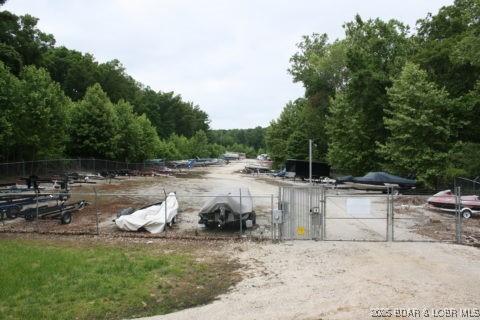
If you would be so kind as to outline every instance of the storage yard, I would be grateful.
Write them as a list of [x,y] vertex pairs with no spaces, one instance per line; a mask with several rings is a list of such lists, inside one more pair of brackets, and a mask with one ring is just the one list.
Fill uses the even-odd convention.
[[[63,224],[53,219],[41,219],[30,221],[20,217],[12,220],[4,219],[0,224],[0,230],[4,232],[31,232],[77,234],[109,234],[129,236],[206,237],[236,238],[240,235],[238,224],[221,228],[207,228],[199,222],[199,212],[203,204],[216,197],[242,188],[250,191],[256,218],[256,225],[243,230],[244,237],[252,237],[258,239],[272,239],[271,210],[278,207],[279,186],[290,186],[305,187],[308,183],[297,180],[274,177],[268,174],[252,173],[244,173],[244,168],[259,164],[254,160],[236,161],[229,164],[182,169],[162,175],[128,176],[119,176],[88,183],[75,183],[70,185],[70,197],[68,204],[84,200],[89,204],[77,213],[73,214],[71,223]],[[327,218],[325,240],[353,240],[384,241],[387,197],[380,192],[365,192],[341,188],[335,188],[330,185],[326,192],[328,199],[326,203]],[[428,196],[410,195],[396,195],[393,200],[395,220],[393,231],[398,241],[455,241],[455,218],[454,214],[428,209],[426,203]],[[146,231],[128,232],[120,230],[114,222],[119,212],[127,208],[140,208],[163,201],[166,193],[175,192],[178,200],[178,214],[173,225],[160,234],[152,235]],[[349,197],[358,195],[370,199],[372,208],[369,219],[355,218],[347,213],[346,202]],[[480,218],[475,214],[472,218],[463,220],[463,241],[468,244],[479,245]]]
[[[395,242],[386,242],[386,219],[387,195],[377,192],[364,192],[328,186],[326,206],[327,215],[325,241],[272,241],[271,208],[277,208],[279,187],[295,186],[301,188],[307,186],[306,182],[253,172],[245,172],[244,168],[259,165],[255,160],[249,160],[220,165],[180,170],[166,174],[151,176],[119,176],[90,183],[72,183],[69,201],[85,200],[90,204],[74,214],[71,223],[63,224],[53,218],[28,221],[21,217],[0,222],[1,238],[37,239],[37,243],[45,240],[64,243],[68,239],[82,243],[119,244],[134,240],[139,246],[156,246],[166,242],[170,248],[184,248],[186,243],[195,243],[195,251],[207,257],[216,256],[237,263],[230,271],[243,279],[228,289],[220,289],[218,300],[206,305],[155,317],[152,319],[221,319],[227,311],[230,319],[259,318],[294,319],[334,319],[369,318],[375,307],[444,308],[452,305],[470,307],[475,306],[476,298],[480,293],[480,252],[477,247],[480,230],[480,220],[477,215],[463,221],[462,241],[472,246],[449,244],[455,241],[455,217],[451,213],[429,210],[426,206],[427,196],[394,195]],[[208,229],[198,223],[200,209],[207,200],[229,191],[233,188],[249,188],[256,214],[256,225],[243,231],[241,238],[238,226]],[[163,201],[165,193],[175,192],[178,200],[178,214],[175,223],[160,234],[152,234],[144,230],[127,232],[119,229],[114,222],[120,210],[130,207],[138,208]],[[360,195],[371,202],[371,217],[352,217],[348,215],[347,199]],[[148,315],[147,309],[135,315]]]

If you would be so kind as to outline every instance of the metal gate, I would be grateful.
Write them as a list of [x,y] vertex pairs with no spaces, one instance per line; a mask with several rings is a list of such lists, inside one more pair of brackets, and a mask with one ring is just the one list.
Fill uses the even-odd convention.
[[274,210],[272,220],[275,226],[275,233],[274,238],[281,240],[299,240],[322,239],[323,234],[322,230],[325,206],[325,189],[321,187],[279,187],[279,203],[278,210]]
[[309,186],[301,187],[288,186],[279,188],[279,198],[278,209],[272,211],[273,233],[273,239],[280,240],[304,240],[365,241],[390,241],[393,235],[392,226],[393,197],[390,191],[385,194],[362,193],[345,191],[341,192],[331,190],[327,193],[326,187]]
[[[277,209],[272,210],[272,239],[277,240],[302,240],[347,241],[423,241],[433,242],[444,241],[454,241],[461,244],[465,236],[462,227],[464,223],[461,214],[460,188],[456,189],[455,201],[456,201],[454,216],[441,219],[447,222],[446,227],[452,237],[448,240],[427,236],[422,233],[433,224],[441,222],[438,218],[432,219],[421,211],[418,217],[414,214],[406,215],[402,213],[401,195],[394,195],[393,188],[386,188],[385,192],[328,188],[323,186],[286,186],[279,188],[278,205]],[[425,219],[427,224],[422,224]],[[396,200],[400,204],[395,205]],[[415,223],[418,219],[420,224]]]

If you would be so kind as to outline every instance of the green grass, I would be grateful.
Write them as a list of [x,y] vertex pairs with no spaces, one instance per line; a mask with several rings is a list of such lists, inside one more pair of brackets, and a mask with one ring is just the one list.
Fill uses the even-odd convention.
[[180,249],[167,253],[154,248],[150,245],[134,245],[118,247],[112,245],[82,244],[69,243],[60,245],[42,240],[33,241],[19,240],[0,240],[0,319],[113,319],[144,316],[171,312],[180,309],[209,302],[220,293],[224,292],[239,279],[235,274],[236,265],[224,259],[204,259],[201,263],[197,261],[193,250]]

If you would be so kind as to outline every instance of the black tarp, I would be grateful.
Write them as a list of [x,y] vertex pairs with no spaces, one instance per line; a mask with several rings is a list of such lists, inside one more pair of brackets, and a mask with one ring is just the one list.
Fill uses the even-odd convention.
[[386,173],[387,172],[368,172],[365,176],[361,177],[357,177],[353,178],[353,182],[367,184],[383,185],[384,184],[395,184],[399,185],[403,187],[413,187],[417,184],[415,180],[407,179]]

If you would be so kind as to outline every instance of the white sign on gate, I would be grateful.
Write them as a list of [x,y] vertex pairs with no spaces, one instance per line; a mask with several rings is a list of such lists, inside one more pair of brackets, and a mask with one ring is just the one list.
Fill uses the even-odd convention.
[[347,198],[346,206],[347,214],[353,216],[370,216],[371,214],[371,203],[370,199],[366,198]]

